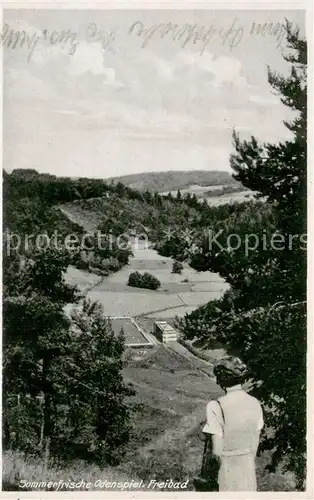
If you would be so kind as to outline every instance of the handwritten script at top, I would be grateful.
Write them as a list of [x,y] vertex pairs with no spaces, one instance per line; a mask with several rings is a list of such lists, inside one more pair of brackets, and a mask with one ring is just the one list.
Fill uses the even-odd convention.
[[[0,46],[13,49],[26,49],[28,52],[27,61],[30,62],[35,49],[41,44],[44,46],[53,46],[58,47],[63,51],[70,55],[74,55],[80,43],[80,38],[78,33],[70,29],[49,31],[46,29],[39,31],[27,32],[24,30],[15,30],[6,23],[3,25],[3,31],[0,35]],[[112,45],[118,34],[116,31],[109,29],[105,30],[99,29],[97,25],[93,22],[86,27],[84,34],[84,41],[88,43],[98,43],[102,50],[112,50]]]
[[[217,26],[213,24],[206,26],[195,24],[174,24],[170,22],[161,24],[155,24],[148,27],[140,20],[133,23],[123,34],[140,40],[140,47],[144,48],[154,41],[165,39],[172,41],[183,49],[193,44],[198,48],[200,56],[206,51],[211,41],[215,41],[227,47],[231,51],[239,45],[243,39],[244,35],[267,37],[274,37],[278,49],[286,35],[286,23],[270,23],[258,24],[254,21],[246,32],[236,17],[228,26]],[[35,50],[39,43],[57,47],[71,55],[75,54],[82,38],[86,43],[99,43],[101,50],[108,50],[113,51],[114,43],[121,33],[113,29],[100,29],[95,22],[88,24],[83,34],[80,35],[70,29],[50,32],[46,29],[30,33],[23,30],[15,30],[6,23],[3,27],[3,31],[0,35],[0,46],[12,49],[27,49],[27,60],[29,63]]]
[[[146,28],[141,20],[133,23],[129,29],[129,35],[134,35],[140,38],[142,42],[142,48],[147,47],[150,42],[155,38],[163,39],[167,38],[179,43],[183,49],[190,44],[199,44],[200,48],[200,55],[202,55],[211,41],[215,40],[232,50],[240,44],[243,38],[244,32],[244,28],[238,24],[238,20],[236,17],[228,27],[221,27],[214,25],[205,26],[196,24],[176,24],[170,23],[156,24]],[[271,23],[258,24],[253,21],[250,30],[248,34],[252,36],[260,35],[265,36],[274,36],[277,42],[277,48],[281,45],[283,39],[286,33],[286,25],[282,23]]]
[[146,28],[141,21],[137,21],[130,27],[129,34],[136,34],[142,41],[142,48],[147,47],[150,42],[158,37],[162,39],[167,38],[179,43],[182,48],[186,48],[191,43],[195,44],[200,43],[200,54],[203,54],[211,40],[215,39],[221,41],[222,45],[227,45],[231,50],[240,44],[243,36],[243,28],[236,25],[238,19],[234,19],[233,23],[228,28],[212,25],[208,27],[190,24],[186,23],[181,25],[171,23],[163,24],[157,24],[150,27]]

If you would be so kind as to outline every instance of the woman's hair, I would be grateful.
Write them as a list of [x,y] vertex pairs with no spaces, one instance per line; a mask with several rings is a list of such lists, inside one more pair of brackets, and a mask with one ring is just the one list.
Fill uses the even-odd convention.
[[245,380],[247,372],[247,368],[245,364],[237,357],[232,356],[228,356],[219,360],[215,363],[214,370],[214,375],[216,376],[217,382],[220,386],[225,388],[240,384]]

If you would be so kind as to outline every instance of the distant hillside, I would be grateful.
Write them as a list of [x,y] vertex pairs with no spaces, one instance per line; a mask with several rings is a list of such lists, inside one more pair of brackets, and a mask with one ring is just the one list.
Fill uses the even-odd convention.
[[219,171],[190,170],[192,171],[176,171],[154,172],[148,172],[137,174],[132,174],[124,176],[111,178],[110,180],[116,182],[120,182],[134,189],[151,191],[156,192],[162,192],[188,188],[193,185],[204,186],[233,185],[241,185],[227,172]]

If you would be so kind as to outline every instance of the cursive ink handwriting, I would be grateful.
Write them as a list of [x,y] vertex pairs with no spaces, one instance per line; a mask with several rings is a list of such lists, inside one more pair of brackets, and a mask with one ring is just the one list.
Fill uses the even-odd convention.
[[38,43],[40,38],[35,31],[32,35],[24,31],[19,31],[12,29],[9,25],[5,23],[3,27],[3,32],[0,36],[0,45],[7,48],[18,49],[26,48],[29,51],[27,60],[29,62],[36,47]]
[[[19,31],[12,28],[6,23],[3,28],[3,32],[0,35],[0,46],[12,49],[28,49],[27,61],[29,63],[36,47],[38,46],[39,42],[47,45],[58,46],[63,50],[67,50],[68,55],[74,55],[80,43],[78,33],[68,29],[57,31],[58,30],[51,31],[44,29],[37,32],[29,33],[23,30]],[[95,22],[91,22],[87,27],[84,34],[84,40],[88,43],[99,43],[103,50],[113,50],[112,46],[118,34],[117,30],[107,29],[109,30],[99,29]]]
[[[171,22],[150,25],[147,28],[141,20],[135,21],[128,29],[127,34],[139,38],[142,48],[146,47],[154,40],[167,39],[176,43],[183,49],[195,44],[202,56],[211,42],[215,41],[226,47],[231,51],[240,45],[245,35],[252,37],[273,37],[277,43],[277,49],[281,46],[287,32],[287,23],[276,22],[278,23],[269,22],[259,24],[255,21],[245,30],[241,25],[239,19],[235,17],[228,27],[211,24],[207,26],[196,24],[175,24]],[[30,33],[23,30],[17,30],[4,23],[3,31],[0,35],[0,46],[14,50],[23,49],[28,51],[27,60],[29,64],[39,42],[54,46],[58,46],[63,50],[67,50],[68,55],[74,55],[80,43],[78,33],[69,29],[49,31],[45,29],[36,31]],[[114,52],[113,46],[119,34],[118,29],[100,29],[94,21],[87,25],[83,35],[87,43],[99,43],[102,50],[107,50]]]
[[118,34],[118,32],[114,30],[108,29],[110,30],[103,30],[99,29],[95,22],[89,24],[86,30],[86,40],[91,43],[95,42],[99,42],[104,50],[108,49],[113,51],[112,46]]
[[[260,35],[264,37],[268,35],[268,36],[272,36],[276,38],[277,44],[278,49],[282,44],[282,42],[285,37],[287,32],[287,28],[286,24],[280,23],[279,22],[275,23],[269,22],[262,24],[257,24],[254,20],[253,22],[249,34],[252,36]],[[293,23],[289,23],[290,25]]]
[[185,48],[191,43],[195,44],[200,42],[200,54],[203,54],[211,40],[215,38],[221,41],[222,44],[228,46],[231,51],[241,42],[243,34],[243,28],[237,25],[237,18],[235,18],[230,26],[226,28],[213,25],[207,27],[194,24],[190,24],[186,23],[181,25],[171,23],[155,24],[147,29],[141,21],[134,22],[129,29],[129,36],[133,33],[139,37],[142,41],[142,48],[147,47],[151,40],[155,37],[163,38],[170,37],[175,42],[181,42],[181,47]]
[[162,39],[167,38],[177,43],[181,43],[181,48],[185,48],[190,44],[198,44],[200,49],[200,55],[202,55],[211,41],[216,40],[224,46],[228,47],[231,51],[239,45],[243,39],[244,35],[255,37],[260,36],[265,37],[270,36],[277,40],[277,49],[281,46],[284,39],[287,33],[287,27],[286,23],[278,22],[268,22],[263,24],[259,24],[253,21],[249,29],[245,32],[243,27],[239,24],[239,20],[236,17],[228,27],[220,27],[213,24],[207,26],[187,23],[183,24],[173,24],[172,22],[156,24],[146,27],[142,21],[138,20],[131,25],[127,34],[138,37],[141,41],[141,48],[147,47],[152,40],[157,38]]
[[68,48],[68,54],[73,55],[76,51],[77,47],[79,44],[78,38],[78,34],[68,29],[66,30],[57,31],[55,30],[50,33],[46,28],[42,32],[44,41],[52,45],[59,45],[63,51],[66,48]]
[[49,32],[46,28],[40,32],[33,31],[32,35],[23,30],[15,30],[5,23],[3,28],[3,32],[0,36],[0,45],[6,48],[16,49],[24,49],[28,50],[27,62],[29,63],[35,50],[39,42],[44,42],[51,45],[58,45],[62,49],[67,48],[69,56],[74,54],[79,43],[77,33],[67,30],[55,31]]

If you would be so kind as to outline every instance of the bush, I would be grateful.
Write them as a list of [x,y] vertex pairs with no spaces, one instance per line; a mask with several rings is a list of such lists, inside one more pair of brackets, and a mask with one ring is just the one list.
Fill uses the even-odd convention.
[[128,282],[128,286],[143,288],[155,290],[160,287],[160,283],[158,279],[152,275],[146,272],[142,275],[137,271],[130,274]]
[[173,263],[172,269],[172,273],[174,273],[181,274],[183,269],[183,264],[180,262],[176,260]]
[[156,290],[157,289],[160,287],[160,282],[157,278],[150,274],[146,272],[145,272],[142,277],[142,287],[145,288]]
[[136,272],[131,273],[129,276],[128,282],[128,286],[139,287],[141,287],[141,283],[142,277],[140,273],[136,271]]

